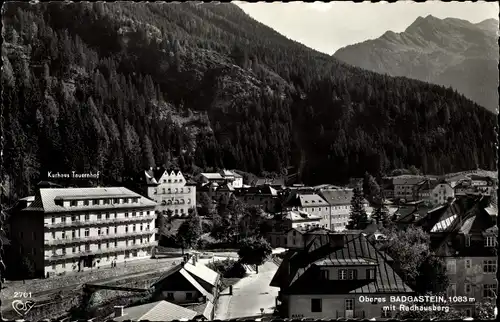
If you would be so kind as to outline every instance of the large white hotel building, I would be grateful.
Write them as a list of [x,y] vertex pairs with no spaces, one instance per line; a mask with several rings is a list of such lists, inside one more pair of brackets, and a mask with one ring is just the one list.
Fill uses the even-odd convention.
[[155,202],[122,187],[111,187],[107,188],[40,188],[31,203],[11,219],[12,238],[19,247],[20,255],[29,257],[32,261],[37,275],[49,276],[55,274],[88,270],[123,262],[149,257],[155,244]]

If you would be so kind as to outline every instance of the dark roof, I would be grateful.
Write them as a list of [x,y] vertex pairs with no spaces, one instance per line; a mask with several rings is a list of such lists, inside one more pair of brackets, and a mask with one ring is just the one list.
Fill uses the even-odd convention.
[[350,204],[353,194],[354,194],[352,190],[346,190],[348,189],[344,190],[322,190],[321,189],[320,194],[329,204],[330,205],[346,205]]
[[[394,293],[413,293],[413,291],[409,288],[389,265],[385,256],[381,253],[361,234],[343,234],[331,234],[329,241],[322,238],[315,238],[302,250],[287,253],[281,265],[271,283],[272,286],[280,286],[283,293],[296,294],[347,294]],[[350,280],[346,281],[332,280],[324,280],[318,281],[317,277],[319,276],[318,267],[329,264],[333,266],[350,264],[359,265],[367,265],[375,266],[377,271],[375,280]],[[290,274],[287,274],[286,264],[290,266]]]
[[418,183],[417,186],[416,190],[419,191],[426,191],[433,190],[439,183],[439,181],[435,179],[427,179]]

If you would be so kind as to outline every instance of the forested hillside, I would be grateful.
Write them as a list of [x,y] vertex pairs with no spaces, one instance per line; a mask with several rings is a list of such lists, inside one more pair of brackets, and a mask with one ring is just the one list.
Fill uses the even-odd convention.
[[12,197],[24,197],[48,171],[101,171],[105,184],[117,184],[127,175],[147,166],[159,163],[177,164],[183,171],[190,172],[209,167],[235,168],[258,174],[264,171],[281,173],[291,166],[297,168],[304,183],[341,182],[349,177],[414,165],[426,172],[440,173],[478,167],[489,169],[494,167],[495,117],[489,112],[449,89],[403,78],[393,78],[354,68],[285,38],[269,28],[253,20],[233,4],[85,3],[50,2],[36,5],[13,3],[4,4],[3,20],[4,26],[2,92],[5,139],[4,162],[8,193]]

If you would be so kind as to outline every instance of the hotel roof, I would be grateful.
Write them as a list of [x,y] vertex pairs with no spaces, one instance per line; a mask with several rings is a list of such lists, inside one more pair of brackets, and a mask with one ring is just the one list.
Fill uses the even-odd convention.
[[[46,213],[77,211],[87,210],[110,209],[115,209],[135,207],[152,207],[156,206],[156,202],[150,200],[124,187],[108,187],[104,188],[41,188],[35,196],[35,200],[26,208],[21,211],[40,211]],[[133,198],[138,196],[139,200],[139,203],[118,204],[92,205],[91,203],[87,206],[79,206],[67,207],[56,205],[55,200],[83,200],[109,198]]]
[[[271,285],[281,287],[281,292],[291,294],[338,294],[413,293],[412,289],[404,283],[400,277],[391,267],[386,260],[386,256],[379,251],[361,234],[354,233],[344,234],[332,234],[330,241],[316,237],[302,250],[288,253],[272,280]],[[326,266],[364,265],[376,266],[376,275],[374,280],[348,280],[344,281],[334,280],[323,280],[317,282],[318,266]],[[290,264],[290,274],[287,274],[286,264]]]

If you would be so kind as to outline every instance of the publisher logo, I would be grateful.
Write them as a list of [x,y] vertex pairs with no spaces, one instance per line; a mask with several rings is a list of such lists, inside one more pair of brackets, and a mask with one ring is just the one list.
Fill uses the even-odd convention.
[[12,302],[12,306],[13,308],[19,315],[23,316],[25,315],[34,307],[35,303],[34,301],[30,300],[15,300]]

